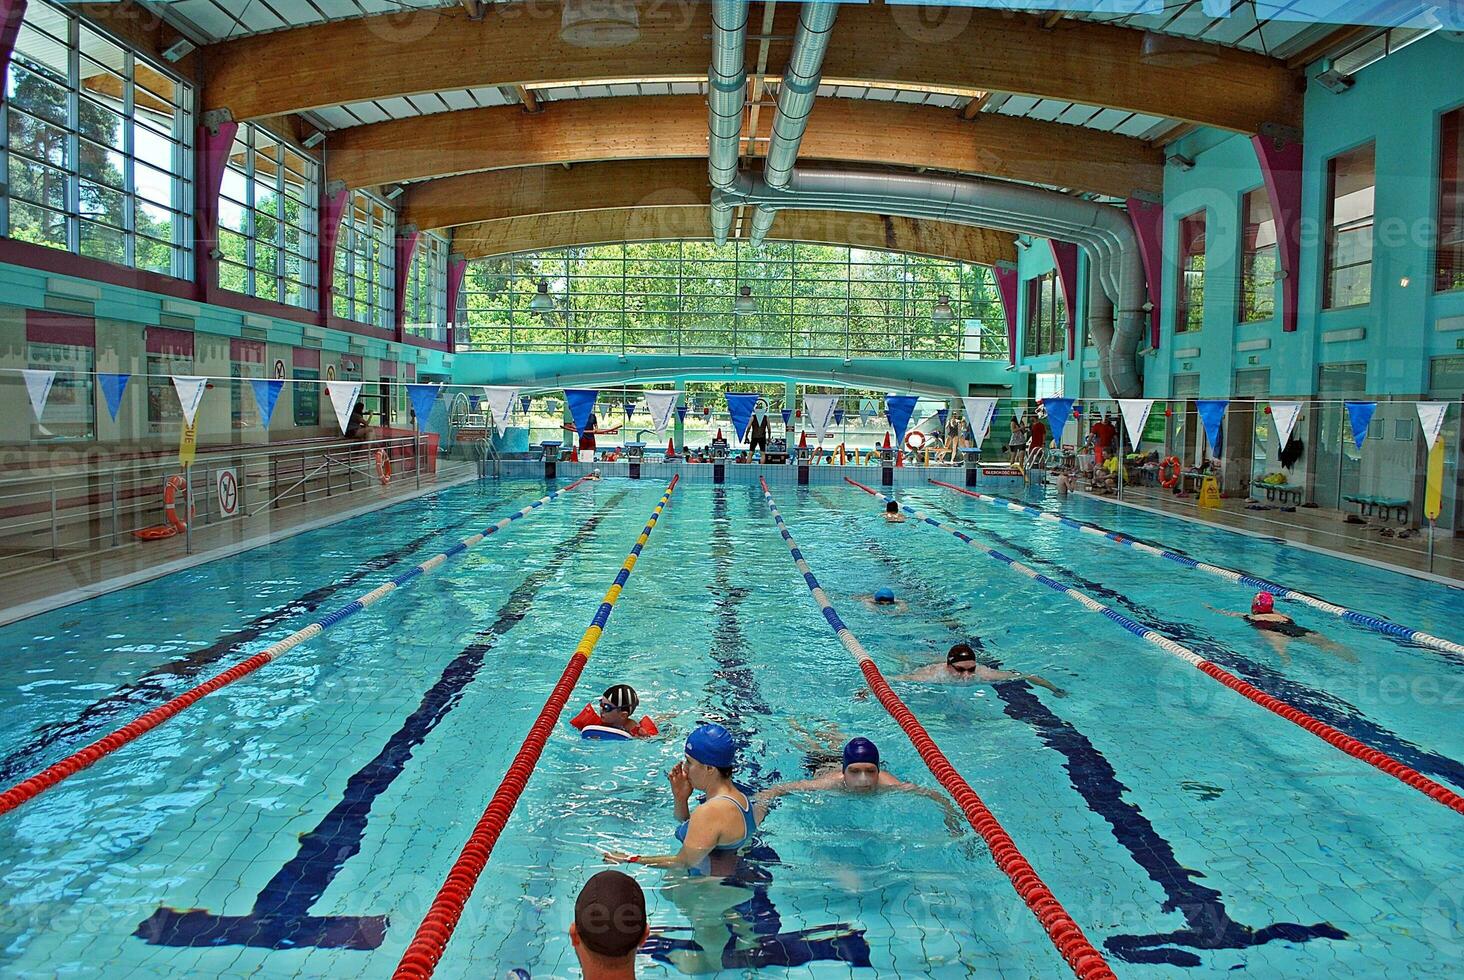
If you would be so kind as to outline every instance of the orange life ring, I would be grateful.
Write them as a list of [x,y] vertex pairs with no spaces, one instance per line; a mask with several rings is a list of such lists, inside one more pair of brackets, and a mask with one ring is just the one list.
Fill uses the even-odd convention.
[[[924,448],[927,442],[927,438],[924,432],[917,429],[908,431],[904,441],[905,447],[913,452],[918,452]],[[919,435],[919,445],[912,445],[912,439]]]
[[1159,465],[1158,478],[1161,486],[1167,489],[1172,489],[1178,484],[1181,473],[1181,463],[1178,457],[1172,455],[1163,459]]
[[175,536],[178,532],[176,528],[168,524],[164,524],[132,531],[133,536],[141,540],[158,540]]
[[385,486],[389,484],[392,476],[392,470],[390,458],[384,449],[377,449],[374,454],[376,471],[381,485]]
[[[186,480],[180,475],[175,474],[168,477],[165,482],[163,494],[164,514],[166,520],[176,534],[187,530],[187,523],[178,516],[175,508],[176,496],[179,491],[187,491],[188,486]],[[188,516],[190,520],[194,517],[194,508],[190,496]]]

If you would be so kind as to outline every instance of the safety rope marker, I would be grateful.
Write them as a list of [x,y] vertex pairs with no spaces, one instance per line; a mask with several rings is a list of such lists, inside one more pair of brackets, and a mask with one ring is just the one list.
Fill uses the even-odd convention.
[[324,616],[167,702],[149,711],[131,722],[0,793],[0,816],[11,811],[172,718],[204,697],[249,675],[291,650],[379,601],[416,578],[442,565],[448,558],[471,549],[483,540],[585,482],[582,478],[531,503],[480,532],[463,539],[448,549],[414,566],[395,578]]
[[[1103,615],[1137,636],[1182,660],[1259,705],[1300,727],[1344,752],[1361,760],[1459,813],[1464,815],[1464,797],[1450,789],[1383,753],[1249,684],[1172,639],[1156,632],[1074,588],[1069,587],[1002,553],[977,542],[967,534],[948,526],[911,507],[900,504],[901,509],[924,523],[945,531],[991,558]],[[893,499],[846,477],[845,482],[885,502]]]
[[431,976],[443,954],[471,894],[538,761],[542,751],[607,624],[612,611],[644,547],[679,481],[679,473],[671,480],[581,638],[560,677],[453,866],[395,970],[394,978],[420,980]]
[[863,645],[842,620],[810,568],[773,499],[766,480],[761,480],[764,496],[780,534],[818,607],[846,650],[856,659],[869,687],[905,733],[929,769],[962,810],[969,822],[985,841],[999,869],[1008,877],[1021,899],[1033,913],[1078,978],[1111,978],[1115,976],[1109,965],[1048,888],[983,801],[955,769],[912,712],[894,692]]
[[1236,570],[1199,561],[1184,555],[1129,538],[1121,534],[1094,524],[1079,521],[1006,498],[984,494],[931,478],[930,483],[982,501],[998,508],[1022,513],[1094,536],[1222,578],[1239,585],[1271,593],[1278,598],[1290,599],[1339,617],[1349,623],[1383,634],[1449,653],[1464,655],[1464,645],[1378,617],[1354,611],[1300,591]]

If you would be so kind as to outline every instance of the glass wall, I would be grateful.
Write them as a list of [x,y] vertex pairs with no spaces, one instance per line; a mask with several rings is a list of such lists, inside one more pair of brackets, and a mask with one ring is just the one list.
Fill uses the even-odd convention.
[[394,328],[395,210],[384,201],[363,191],[354,191],[340,225],[335,256],[333,310],[338,317],[387,329]]
[[[989,268],[950,260],[885,251],[805,243],[770,242],[756,249],[743,242],[715,243],[689,240],[614,244],[502,256],[470,262],[464,285],[467,349],[502,351],[720,353],[895,358],[1006,358],[1006,328],[999,297]],[[541,310],[530,307],[541,283],[547,287]],[[743,286],[749,291],[741,313],[733,308]],[[949,318],[936,309],[948,296]]]
[[1181,219],[1179,225],[1179,276],[1175,333],[1199,330],[1203,326],[1206,246],[1206,213],[1202,210]]
[[8,75],[0,149],[6,194],[0,201],[0,231],[7,237],[182,279],[191,275],[192,210],[192,90],[183,82],[79,21],[65,9],[39,0],[26,6]]
[[1245,194],[1242,199],[1242,246],[1240,312],[1240,321],[1246,323],[1270,320],[1274,315],[1278,260],[1276,228],[1269,195],[1263,185]]
[[238,130],[221,185],[219,246],[223,254],[218,271],[220,288],[306,309],[317,309],[318,255],[317,235],[320,168],[317,162],[258,126],[243,123]]
[[1337,156],[1328,162],[1327,233],[1324,308],[1334,308],[1367,305],[1371,298],[1375,172],[1375,146],[1370,143]]
[[408,334],[427,337],[436,340],[446,340],[446,325],[449,319],[446,308],[446,295],[449,243],[443,236],[432,233],[425,233],[418,237],[406,283],[404,332]]
[[1050,271],[1027,282],[1027,296],[1026,325],[1023,344],[1025,356],[1039,356],[1066,352],[1067,311],[1064,297],[1055,271]]

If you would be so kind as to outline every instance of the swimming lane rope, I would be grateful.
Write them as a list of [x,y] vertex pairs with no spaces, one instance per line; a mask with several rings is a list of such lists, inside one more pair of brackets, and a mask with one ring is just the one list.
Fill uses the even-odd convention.
[[[1119,624],[1130,632],[1192,666],[1259,705],[1300,727],[1344,752],[1367,763],[1459,813],[1464,815],[1464,797],[1387,755],[1264,692],[1200,656],[1192,650],[1101,603],[1079,590],[1069,587],[1002,553],[979,543],[963,532],[948,526],[911,507],[901,504],[901,509],[924,523],[944,531],[995,560]],[[847,477],[845,482],[887,503],[893,499]]]
[[1127,537],[1117,532],[1089,523],[1079,521],[1007,498],[979,493],[931,478],[930,483],[982,501],[998,508],[1019,512],[1094,536],[1101,537],[1141,552],[1162,558],[1227,580],[1233,583],[1271,593],[1278,598],[1290,599],[1339,617],[1348,623],[1434,649],[1458,655],[1464,655],[1464,645],[1377,617],[1354,611],[1300,591],[1235,570],[1207,563]]
[[399,980],[431,977],[461,916],[463,909],[536,765],[544,747],[610,617],[616,602],[679,480],[679,474],[671,480],[573,652],[563,672],[479,820],[400,961],[393,976]]
[[856,659],[870,689],[903,730],[935,777],[956,802],[970,823],[986,843],[999,869],[1009,878],[1021,899],[1031,910],[1078,978],[1114,978],[1111,968],[1017,848],[1014,842],[979,796],[959,774],[908,707],[896,695],[860,641],[844,623],[811,570],[774,501],[765,479],[761,481],[765,499],[781,536],[821,613],[846,650]]
[[17,784],[0,794],[0,815],[11,811],[172,718],[204,697],[253,673],[295,647],[315,637],[394,592],[414,579],[435,569],[451,557],[471,549],[483,540],[585,482],[581,479],[534,501],[483,530],[466,538],[444,551],[416,565],[389,581],[304,627],[129,723]]

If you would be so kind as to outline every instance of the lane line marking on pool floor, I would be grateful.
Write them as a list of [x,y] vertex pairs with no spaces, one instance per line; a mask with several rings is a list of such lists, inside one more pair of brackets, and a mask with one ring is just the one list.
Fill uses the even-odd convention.
[[[895,501],[900,509],[924,523],[950,534],[988,557],[1108,618],[1138,637],[1187,663],[1250,700],[1348,754],[1368,764],[1464,816],[1464,797],[1382,752],[1266,693],[1172,639],[1149,628],[1074,588],[1067,586],[1004,554],[975,541],[970,535],[940,522],[921,511]],[[846,477],[844,482],[888,503],[895,499]]]
[[671,480],[575,648],[565,668],[507,770],[406,949],[393,975],[398,980],[430,978],[441,958],[473,890],[513,810],[526,787],[550,735],[606,627],[614,607],[679,480],[679,473]]
[[588,478],[582,478],[533,502],[477,533],[464,538],[448,549],[416,565],[384,584],[370,591],[165,703],[149,711],[131,722],[0,793],[0,816],[11,811],[162,724],[208,695],[260,669],[290,650],[330,629],[351,616],[374,604],[419,576],[426,574],[445,563],[449,557],[468,551],[480,542],[577,487]]
[[1003,497],[985,494],[930,478],[930,483],[981,501],[997,508],[1021,513],[1096,537],[1100,537],[1143,553],[1222,578],[1235,584],[1271,593],[1279,598],[1290,599],[1338,617],[1351,624],[1440,651],[1464,656],[1464,645],[1378,617],[1358,612],[1295,589],[1240,571],[1200,561],[1129,537],[1095,524],[1084,522]]
[[1061,955],[1078,977],[1094,980],[1116,976],[1100,952],[1093,945],[1029,863],[991,811],[950,762],[913,713],[894,692],[865,647],[842,620],[808,564],[777,507],[765,480],[761,480],[765,501],[772,514],[776,526],[823,617],[848,652],[855,658],[867,683],[884,708],[901,727],[933,775],[954,800],[987,845],[998,868],[1008,877],[1021,899],[1035,915]]

